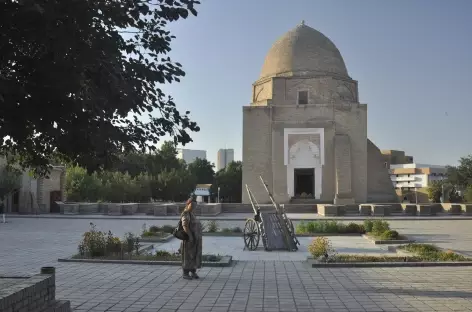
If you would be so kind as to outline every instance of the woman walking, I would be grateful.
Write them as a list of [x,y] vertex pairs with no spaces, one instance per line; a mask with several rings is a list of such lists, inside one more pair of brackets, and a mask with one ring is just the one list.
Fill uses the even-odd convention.
[[202,229],[200,221],[196,217],[193,211],[196,204],[191,197],[187,200],[185,208],[181,215],[182,226],[190,239],[181,241],[181,256],[183,272],[183,278],[189,280],[194,279],[198,279],[199,277],[196,272],[196,270],[201,268],[202,254]]

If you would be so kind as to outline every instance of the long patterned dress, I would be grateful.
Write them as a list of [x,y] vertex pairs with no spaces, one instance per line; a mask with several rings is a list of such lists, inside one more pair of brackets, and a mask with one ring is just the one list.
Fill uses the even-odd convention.
[[184,271],[193,271],[201,268],[202,256],[202,227],[200,221],[198,220],[193,212],[184,212],[181,218],[183,227],[188,226],[194,237],[192,241],[181,241],[181,253],[182,267]]

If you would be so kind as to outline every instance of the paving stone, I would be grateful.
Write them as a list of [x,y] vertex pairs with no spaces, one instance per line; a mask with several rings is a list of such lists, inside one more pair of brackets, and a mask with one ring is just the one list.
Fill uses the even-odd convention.
[[[0,241],[0,252],[2,259],[0,274],[16,275],[35,274],[41,266],[56,266],[56,298],[70,300],[74,311],[100,312],[201,311],[280,311],[445,311],[472,311],[472,268],[463,267],[425,268],[366,268],[312,269],[298,261],[283,261],[279,258],[272,261],[240,261],[230,268],[204,268],[200,271],[201,279],[197,281],[185,281],[181,279],[181,271],[179,267],[160,266],[65,263],[56,262],[57,258],[69,256],[75,252],[82,233],[88,229],[89,220],[61,219],[23,219],[17,218],[6,224],[0,224],[0,234],[9,239]],[[470,225],[464,226],[462,221],[407,221],[391,226],[403,233],[414,233],[423,239],[440,239],[446,242],[456,239],[450,246],[467,251],[472,249],[472,232]],[[100,230],[111,230],[120,237],[127,231],[139,232],[143,222],[131,220],[103,220],[94,220]],[[449,231],[452,235],[434,234],[436,229],[440,234]],[[233,242],[242,245],[242,239]],[[294,258],[300,256],[293,252]],[[162,224],[171,224],[165,220]]]

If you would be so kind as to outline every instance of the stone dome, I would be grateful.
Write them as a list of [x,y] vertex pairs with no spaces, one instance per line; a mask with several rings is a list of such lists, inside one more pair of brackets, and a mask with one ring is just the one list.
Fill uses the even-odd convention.
[[303,22],[286,33],[275,42],[266,56],[262,70],[260,75],[260,79],[269,77],[280,76],[311,76],[316,75],[349,77],[344,61],[339,51],[331,40],[318,31],[306,25]]

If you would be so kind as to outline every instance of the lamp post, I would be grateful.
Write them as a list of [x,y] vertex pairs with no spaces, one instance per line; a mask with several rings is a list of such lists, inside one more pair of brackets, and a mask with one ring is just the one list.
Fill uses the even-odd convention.
[[218,201],[216,202],[220,203],[220,187],[218,187],[218,196],[217,194],[218,198]]

